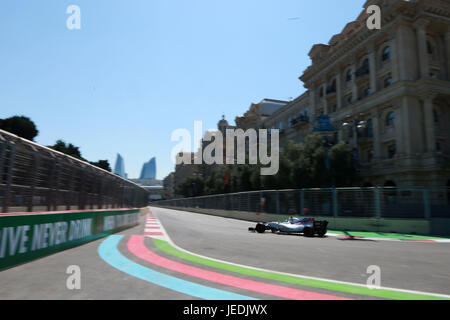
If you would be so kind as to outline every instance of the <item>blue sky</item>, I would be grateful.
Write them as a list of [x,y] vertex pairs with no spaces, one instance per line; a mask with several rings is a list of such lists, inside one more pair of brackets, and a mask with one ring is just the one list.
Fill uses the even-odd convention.
[[[46,145],[53,144],[58,138],[79,146],[83,156],[89,160],[108,159],[113,168],[117,152],[125,158],[125,167],[130,177],[137,177],[144,162],[155,156],[157,160],[157,176],[162,180],[174,167],[169,155],[177,143],[171,141],[172,130],[183,128],[193,131],[194,120],[202,120],[204,129],[215,128],[223,113],[232,125],[236,116],[245,112],[252,102],[258,102],[264,98],[286,99],[298,97],[305,90],[298,78],[310,63],[308,52],[314,43],[326,43],[349,22],[355,19],[362,10],[363,0],[317,0],[313,1],[295,0],[69,0],[1,0],[0,5],[0,118],[16,115],[26,115],[36,123],[40,132],[36,142]],[[81,8],[81,30],[66,29],[67,7],[73,4]]]

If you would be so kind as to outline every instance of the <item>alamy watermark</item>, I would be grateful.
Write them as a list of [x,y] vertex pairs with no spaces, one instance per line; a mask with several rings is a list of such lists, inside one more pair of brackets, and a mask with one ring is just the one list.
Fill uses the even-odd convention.
[[70,265],[66,270],[66,274],[70,275],[69,276],[66,281],[66,288],[69,290],[81,290],[81,269],[79,266],[75,265]]
[[367,28],[370,30],[375,30],[373,29],[380,30],[381,28],[381,8],[377,5],[372,5],[367,8],[366,12],[369,16],[366,22]]
[[79,6],[77,5],[71,5],[67,7],[66,12],[66,13],[70,15],[67,19],[66,22],[66,27],[70,30],[80,30],[81,28],[81,10]]
[[[198,151],[193,158],[190,152],[181,152],[191,149],[192,141],[190,130],[184,129],[178,129],[173,132],[171,137],[171,141],[180,143],[172,148],[171,159],[175,159],[177,165],[183,164],[234,165],[242,165],[246,164],[255,165],[261,165],[261,175],[277,175],[279,168],[279,130],[255,129],[249,129],[245,131],[241,129],[226,129],[224,132],[213,130],[206,131],[202,139],[202,121],[194,121],[194,141],[202,141]],[[267,143],[270,138],[270,147]]]
[[367,268],[366,273],[370,275],[367,280],[366,284],[369,289],[380,289],[381,287],[381,268],[376,265],[372,265]]

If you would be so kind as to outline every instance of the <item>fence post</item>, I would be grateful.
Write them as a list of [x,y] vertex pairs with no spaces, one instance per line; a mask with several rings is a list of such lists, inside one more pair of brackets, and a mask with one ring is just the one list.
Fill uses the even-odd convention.
[[375,187],[374,190],[375,212],[375,216],[377,219],[381,218],[381,214],[380,197],[380,191],[378,187]]
[[259,191],[259,200],[258,198],[259,203],[260,213],[263,213],[263,204],[262,197],[262,193],[263,192]]
[[423,192],[424,210],[424,218],[426,219],[430,219],[431,217],[431,211],[429,195],[429,191],[428,189],[424,189]]
[[276,213],[279,214],[280,214],[280,194],[278,190],[276,192]]
[[52,188],[52,196],[53,210],[58,210],[57,206],[60,202],[61,193],[60,192],[60,188],[61,168],[61,162],[59,158],[57,157],[55,161],[54,170],[55,168],[55,173],[54,179],[53,181],[54,185]]
[[15,159],[15,154],[16,144],[14,143],[10,143],[10,153],[8,167],[6,171],[6,186],[4,195],[4,199],[2,208],[2,212],[8,212],[8,208],[10,195],[10,188],[12,181],[12,176]]
[[300,214],[298,215],[303,216],[305,211],[304,208],[305,210],[305,205],[304,190],[300,190]]
[[338,216],[338,199],[337,195],[338,191],[337,192],[336,188],[334,188],[332,189],[333,209],[333,215],[336,219]]
[[32,213],[33,209],[33,203],[36,186],[37,180],[37,174],[39,163],[39,155],[37,151],[38,150],[33,150],[33,159],[31,173],[31,178],[29,198],[27,202],[27,211]]

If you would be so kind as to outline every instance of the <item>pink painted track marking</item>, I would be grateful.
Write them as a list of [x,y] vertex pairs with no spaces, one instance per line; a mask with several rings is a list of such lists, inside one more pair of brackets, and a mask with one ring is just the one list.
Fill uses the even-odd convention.
[[353,299],[295,289],[254,281],[214,272],[173,261],[158,255],[150,251],[145,245],[143,236],[133,235],[128,241],[127,246],[131,253],[143,260],[158,266],[174,271],[198,278],[217,283],[242,289],[279,297],[288,299],[299,300],[351,300]]
[[160,232],[146,232],[145,235],[156,236],[163,236],[164,234]]

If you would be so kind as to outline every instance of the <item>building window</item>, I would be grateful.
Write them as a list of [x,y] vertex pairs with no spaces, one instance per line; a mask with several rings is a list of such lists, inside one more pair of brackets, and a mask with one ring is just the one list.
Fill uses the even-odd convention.
[[387,115],[386,120],[386,126],[391,127],[389,126],[394,126],[395,124],[395,112],[391,112]]
[[385,61],[390,60],[391,56],[391,51],[389,46],[387,47],[385,47],[382,54],[382,61]]
[[390,159],[394,158],[394,157],[396,154],[396,145],[394,144],[388,146],[388,158]]
[[349,69],[346,74],[346,82],[348,82],[352,80],[352,71],[353,70]]
[[332,108],[332,111],[333,113],[337,111],[337,104],[334,104]]
[[384,82],[384,86],[385,88],[389,87],[392,83],[392,77],[389,77],[385,79]]
[[323,86],[320,90],[319,95],[319,97],[323,97],[324,93]]
[[434,122],[437,123],[439,122],[439,119],[438,114],[436,110],[437,109],[433,109],[433,114]]

